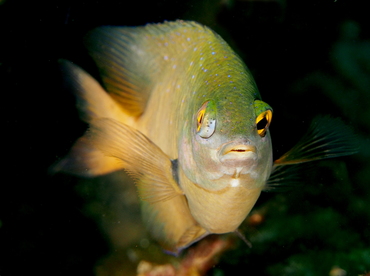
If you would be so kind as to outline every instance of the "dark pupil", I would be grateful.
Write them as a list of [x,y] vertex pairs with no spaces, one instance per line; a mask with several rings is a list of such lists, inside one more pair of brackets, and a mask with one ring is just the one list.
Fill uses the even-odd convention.
[[264,118],[260,120],[257,124],[257,130],[260,130],[265,128],[268,122],[265,116]]
[[201,124],[203,120],[204,115],[202,114],[199,119],[199,124]]

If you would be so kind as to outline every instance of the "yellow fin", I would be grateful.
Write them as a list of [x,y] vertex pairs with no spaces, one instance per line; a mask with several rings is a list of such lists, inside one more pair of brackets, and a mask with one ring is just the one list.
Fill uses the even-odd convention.
[[153,203],[170,199],[178,195],[183,194],[173,177],[172,168],[172,163],[166,154],[139,131],[112,119],[105,118],[94,120],[91,124],[88,134],[93,144],[106,155],[117,158],[121,161],[124,168],[133,178],[137,179],[138,190],[140,199]]
[[86,177],[93,177],[99,175],[103,175],[118,170],[123,169],[122,164],[115,158],[110,157],[105,155],[99,150],[95,148],[87,140],[85,135],[77,140],[68,154],[62,159],[52,166],[49,170],[50,173],[65,172],[79,176]]
[[124,113],[124,111],[109,95],[94,78],[78,66],[67,60],[59,60],[61,70],[68,89],[72,90],[76,97],[77,103],[76,103],[80,116],[81,120],[89,123],[93,118],[107,118],[105,117],[113,118],[122,122],[125,122],[131,119],[129,115]]
[[[181,195],[165,201],[159,201],[154,204],[144,201],[141,203],[142,211],[142,219],[147,228],[154,239],[157,240],[163,249],[177,255],[182,248],[178,248],[179,241],[186,231],[193,226],[198,224],[194,219],[189,210],[186,199],[184,195]],[[187,243],[182,242],[181,245],[185,247]],[[186,241],[191,243],[193,240],[187,239]]]
[[181,237],[176,246],[179,250],[183,249],[198,241],[209,234],[206,230],[197,224],[195,224],[187,229],[183,235]]
[[[82,69],[68,60],[59,60],[60,67],[64,77],[65,84],[76,96],[77,106],[81,120],[88,123],[95,118],[106,117],[112,118],[126,123],[132,121],[133,117],[125,113],[123,109],[110,97],[97,81]],[[73,146],[68,155],[51,167],[49,171],[53,173],[61,171],[81,176],[90,177],[106,174],[117,170],[122,169],[122,165],[114,158],[106,156],[99,150],[95,148],[92,144],[88,142],[84,135]]]

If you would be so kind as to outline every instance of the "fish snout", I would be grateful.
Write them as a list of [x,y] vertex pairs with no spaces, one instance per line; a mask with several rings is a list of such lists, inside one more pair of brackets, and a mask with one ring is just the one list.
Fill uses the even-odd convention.
[[226,144],[222,146],[219,152],[219,159],[222,164],[229,167],[244,167],[249,166],[253,164],[257,158],[257,152],[256,147],[252,145],[247,141],[235,141]]

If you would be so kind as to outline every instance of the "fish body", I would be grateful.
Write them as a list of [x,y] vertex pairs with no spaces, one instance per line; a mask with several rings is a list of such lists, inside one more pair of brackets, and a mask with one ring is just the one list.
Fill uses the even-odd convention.
[[[77,97],[77,103],[82,119],[91,125],[87,134],[78,140],[68,156],[57,165],[57,169],[88,176],[102,175],[123,168],[136,180],[139,195],[142,200],[142,215],[148,229],[166,250],[176,252],[211,233],[226,233],[236,231],[254,205],[274,169],[269,128],[272,116],[272,108],[262,100],[252,76],[243,62],[221,37],[208,28],[194,22],[176,21],[137,27],[100,27],[89,33],[85,40],[88,51],[96,63],[101,75],[102,85],[80,68],[68,61],[62,61],[62,68],[68,77]],[[279,166],[284,165],[284,158],[279,160]]]

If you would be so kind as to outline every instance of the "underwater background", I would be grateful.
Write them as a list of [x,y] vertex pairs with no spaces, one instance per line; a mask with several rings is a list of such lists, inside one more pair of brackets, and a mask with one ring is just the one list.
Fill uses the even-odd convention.
[[[82,37],[89,30],[100,25],[120,25],[133,26],[179,19],[194,20],[207,25],[221,35],[243,59],[253,74],[264,101],[268,102],[275,111],[271,131],[275,159],[291,148],[302,136],[315,116],[328,114],[334,117],[339,117],[357,133],[359,151],[356,155],[317,162],[305,171],[300,184],[287,190],[263,193],[242,230],[253,245],[251,249],[239,241],[208,271],[207,275],[260,275],[364,275],[370,271],[370,21],[368,9],[364,1],[320,0],[312,1],[280,0],[250,1],[246,0],[138,1],[44,1],[0,0],[0,47],[1,137],[2,176],[0,186],[0,276],[33,274],[42,275],[130,275],[135,269],[134,259],[147,254],[151,247],[138,220],[139,214],[133,189],[122,190],[114,179],[128,179],[122,172],[91,180],[82,180],[76,177],[62,174],[52,175],[48,173],[49,167],[68,152],[75,140],[83,134],[87,126],[79,120],[73,95],[64,89],[57,63],[58,59],[63,58],[81,63],[97,77],[97,71],[82,45]],[[130,247],[130,241],[140,239],[139,248],[133,248],[128,255],[120,249]],[[128,220],[123,227],[120,218]]]

